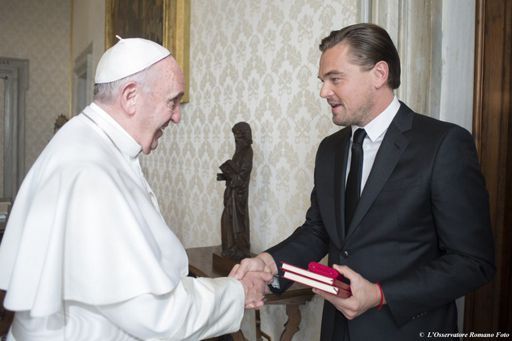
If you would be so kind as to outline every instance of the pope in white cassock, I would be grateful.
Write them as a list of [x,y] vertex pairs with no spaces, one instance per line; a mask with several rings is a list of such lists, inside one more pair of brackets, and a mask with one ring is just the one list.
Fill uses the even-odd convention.
[[214,279],[187,277],[188,261],[184,248],[161,216],[156,198],[140,170],[139,153],[149,154],[158,145],[158,139],[170,122],[178,123],[180,119],[180,101],[184,87],[184,77],[176,62],[167,49],[146,39],[122,39],[103,55],[97,67],[95,79],[95,100],[78,115],[65,124],[45,148],[25,178],[15,201],[0,250],[0,288],[6,290],[5,307],[16,312],[7,340],[26,341],[70,340],[74,341],[137,340],[197,340],[238,330],[245,307],[260,307],[269,274],[256,273],[239,281],[230,277]]

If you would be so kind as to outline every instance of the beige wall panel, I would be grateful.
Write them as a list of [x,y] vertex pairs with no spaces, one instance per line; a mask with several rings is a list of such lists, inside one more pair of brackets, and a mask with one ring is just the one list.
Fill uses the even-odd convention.
[[25,137],[25,166],[27,171],[45,146],[52,136],[54,121],[59,114],[67,114],[69,109],[69,65],[70,0],[47,0],[43,1],[23,0],[2,0],[0,14],[0,56],[5,57],[25,59],[29,59],[29,88],[26,95]]

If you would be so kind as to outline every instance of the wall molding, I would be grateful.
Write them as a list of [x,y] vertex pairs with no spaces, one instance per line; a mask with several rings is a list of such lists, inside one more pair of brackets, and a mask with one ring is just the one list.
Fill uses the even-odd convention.
[[25,99],[28,88],[28,70],[29,64],[28,60],[22,59],[8,58],[0,57],[0,75],[4,82],[4,104],[5,108],[3,149],[4,148],[3,192],[1,196],[13,200],[24,177],[25,171]]

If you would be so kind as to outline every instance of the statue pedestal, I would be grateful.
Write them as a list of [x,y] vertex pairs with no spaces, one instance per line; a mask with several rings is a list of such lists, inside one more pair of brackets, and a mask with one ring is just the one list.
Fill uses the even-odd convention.
[[234,266],[235,265],[239,263],[238,261],[230,257],[224,256],[219,252],[213,252],[212,255],[212,264],[213,270],[225,276],[227,276],[231,270]]

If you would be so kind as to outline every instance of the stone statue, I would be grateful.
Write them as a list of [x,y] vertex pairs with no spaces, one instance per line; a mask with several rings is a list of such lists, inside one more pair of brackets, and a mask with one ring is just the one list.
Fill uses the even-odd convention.
[[250,232],[248,202],[249,187],[250,175],[252,168],[253,151],[251,146],[252,142],[252,132],[249,124],[245,122],[238,122],[233,126],[232,131],[234,135],[236,148],[232,159],[226,161],[219,167],[223,173],[217,174],[217,181],[226,181],[226,188],[224,194],[224,208],[221,219],[222,255],[238,261],[246,257],[250,257]]
[[69,120],[68,117],[63,114],[59,114],[61,115],[58,115],[54,124],[54,134]]

